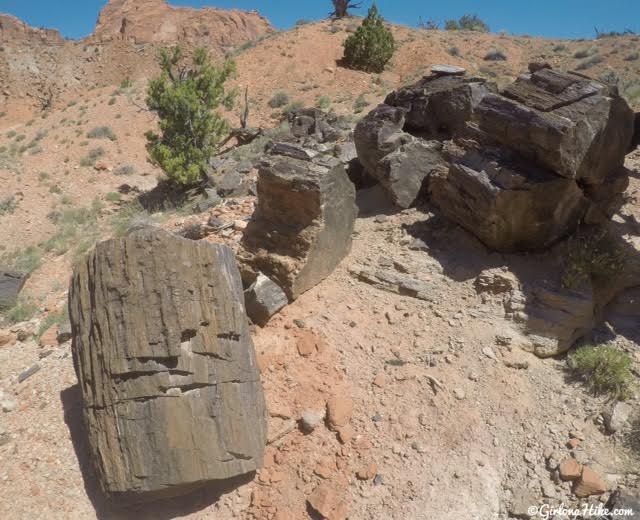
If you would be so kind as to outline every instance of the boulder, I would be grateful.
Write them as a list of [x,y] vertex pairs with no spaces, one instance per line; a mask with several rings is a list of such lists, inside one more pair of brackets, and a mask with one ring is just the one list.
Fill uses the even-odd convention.
[[28,275],[13,271],[4,271],[0,270],[0,309],[13,307],[17,303],[17,298],[27,279]]
[[575,73],[565,72],[544,68],[531,74],[522,75],[499,95],[490,94],[483,97],[476,109],[479,128],[493,139],[517,152],[527,159],[554,172],[560,176],[581,181],[588,184],[602,184],[610,172],[622,166],[633,136],[634,115],[624,99],[612,93],[606,85]]
[[612,494],[605,507],[610,511],[617,511],[617,513],[612,514],[610,520],[640,520],[640,497],[631,495],[628,491],[622,491],[618,490]]
[[73,337],[72,352],[83,400],[83,413],[92,457],[102,489],[111,497],[142,501],[184,494],[206,483],[253,472],[261,466],[266,439],[266,409],[254,350],[244,309],[240,276],[231,250],[225,246],[190,241],[154,228],[146,228],[123,238],[101,242],[75,270],[71,283],[69,306]]
[[338,117],[333,113],[328,113],[316,108],[303,108],[289,113],[288,117],[291,133],[297,138],[312,136],[318,143],[330,142],[334,142],[340,139],[344,135],[344,131],[338,126]]
[[314,162],[277,156],[266,159],[260,168],[257,187],[258,200],[255,212],[245,232],[243,240],[244,251],[239,253],[244,263],[256,272],[261,272],[279,285],[291,300],[318,284],[330,274],[351,249],[351,237],[357,213],[355,202],[355,188],[346,175],[343,165],[335,158],[322,157]]
[[640,146],[640,112],[636,112],[634,118],[634,133],[629,150],[630,152],[634,150]]
[[582,191],[575,180],[557,176],[552,172],[523,161],[505,151],[495,148],[471,149],[452,162],[446,174],[433,176],[430,185],[430,196],[443,214],[475,235],[491,249],[502,252],[515,252],[525,250],[545,249],[576,228],[587,208],[587,202]]
[[435,73],[422,79],[413,85],[402,88],[389,94],[385,100],[386,105],[403,108],[406,112],[404,130],[413,134],[417,134],[426,139],[449,139],[455,135],[462,135],[466,133],[467,122],[473,119],[476,108],[483,98],[488,94],[497,92],[497,86],[481,78],[469,77],[458,74],[453,75],[449,74]]
[[507,316],[520,324],[531,343],[523,347],[544,358],[559,355],[569,350],[576,341],[592,329],[596,321],[596,304],[592,287],[588,284],[576,289],[566,289],[550,283],[546,284],[527,285],[521,290],[513,291],[505,306]]
[[245,304],[248,317],[257,325],[263,326],[268,322],[271,317],[288,304],[288,300],[287,296],[279,286],[261,273],[259,273],[256,280],[245,292]]

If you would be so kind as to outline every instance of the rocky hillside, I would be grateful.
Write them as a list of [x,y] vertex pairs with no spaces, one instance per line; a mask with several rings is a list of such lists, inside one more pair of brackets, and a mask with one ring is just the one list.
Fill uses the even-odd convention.
[[105,85],[118,84],[125,78],[146,78],[155,68],[156,49],[164,45],[180,43],[186,47],[205,46],[215,56],[220,57],[247,43],[274,32],[268,21],[256,13],[236,10],[176,8],[170,6],[163,0],[111,0],[101,13],[94,33],[80,41],[64,40],[57,31],[32,28],[12,16],[0,15],[0,112],[7,112],[18,120],[27,114],[50,108],[63,106],[83,91]]

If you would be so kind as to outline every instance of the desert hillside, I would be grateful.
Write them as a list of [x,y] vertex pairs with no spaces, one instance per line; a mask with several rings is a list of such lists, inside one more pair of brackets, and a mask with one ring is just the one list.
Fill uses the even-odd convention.
[[[640,493],[640,389],[640,152],[630,141],[640,138],[640,36],[629,34],[585,40],[557,40],[486,32],[430,30],[391,25],[397,50],[381,74],[348,69],[342,62],[344,41],[363,22],[361,18],[316,21],[278,32],[259,12],[171,7],[165,0],[109,0],[91,35],[79,41],[65,40],[57,31],[33,28],[10,15],[0,16],[0,271],[28,273],[17,300],[0,312],[0,489],[0,518],[250,518],[262,520],[412,518],[474,519],[543,518],[527,512],[530,505],[638,504]],[[89,291],[104,307],[124,305],[128,288],[91,287],[90,277],[113,269],[122,284],[131,265],[145,266],[144,297],[126,310],[162,340],[144,342],[133,332],[124,341],[140,349],[128,374],[115,371],[123,359],[97,356],[86,364],[113,363],[113,386],[140,390],[128,412],[131,425],[149,415],[145,403],[159,400],[139,380],[166,372],[172,383],[159,395],[195,399],[217,385],[195,380],[205,371],[240,385],[255,371],[265,393],[262,409],[254,386],[225,409],[230,414],[255,397],[255,416],[265,415],[268,428],[251,430],[252,442],[264,435],[264,462],[256,473],[223,486],[124,510],[103,496],[92,462],[95,453],[83,424],[83,397],[74,365],[71,337],[83,329],[100,330],[83,341],[119,343],[128,322],[116,311],[92,329]],[[206,47],[216,64],[232,58],[238,67],[231,84],[240,92],[235,108],[224,115],[238,128],[246,91],[250,126],[259,136],[244,147],[232,139],[210,163],[208,185],[177,194],[166,191],[163,172],[149,161],[144,133],[158,126],[145,101],[148,81],[158,73],[157,51],[177,43],[187,50]],[[220,347],[256,345],[238,374],[216,373],[216,364],[228,361],[220,352],[197,353],[196,329],[210,326],[208,319],[187,326],[192,305],[174,306],[156,295],[176,292],[174,276],[159,271],[178,257],[196,292],[209,284],[224,295],[223,314],[231,324],[197,339]],[[456,134],[454,121],[438,121],[437,132],[388,123],[411,101],[415,106],[441,91],[445,104],[470,85],[485,98],[516,108],[466,115],[477,134]],[[596,393],[568,362],[576,347],[595,345],[623,352],[632,386],[625,396]],[[613,236],[626,262],[589,250],[602,270],[618,269],[612,280],[589,279],[577,288],[563,285],[571,249],[592,227]],[[233,282],[255,291],[263,269],[283,302],[264,322],[254,317],[249,328]],[[115,236],[132,251],[145,251],[154,240],[164,244],[162,254],[131,259],[114,245],[113,262],[93,255],[96,245]],[[195,427],[175,419],[168,442],[197,444],[218,409]],[[230,256],[208,257],[210,244],[228,246],[241,266],[238,276],[207,276],[212,264],[227,272]],[[198,354],[199,369],[172,366],[157,349],[165,339],[169,349]],[[436,154],[439,164],[416,186],[405,204],[403,182]],[[142,463],[162,459],[155,445],[141,436]],[[250,466],[255,457],[228,448],[226,463]],[[73,331],[69,322],[70,280],[74,270],[76,317]],[[290,279],[330,264],[332,269],[297,285]],[[500,199],[496,204],[473,179],[497,171],[486,192]],[[381,131],[389,126],[400,147],[389,153]],[[553,116],[534,119],[536,101],[548,103]],[[372,175],[371,155],[387,169],[388,177]],[[504,133],[487,119],[514,116]],[[550,228],[554,232],[529,248],[519,246]],[[522,233],[506,247],[491,247],[510,234]],[[441,173],[443,169],[461,176],[457,186]],[[205,463],[184,470],[206,473]],[[0,294],[13,280],[0,278]],[[582,141],[564,146],[568,134]],[[598,144],[581,154],[589,139]],[[333,181],[317,182],[318,171]],[[137,467],[140,482],[150,476]],[[169,307],[180,319],[164,316]]]

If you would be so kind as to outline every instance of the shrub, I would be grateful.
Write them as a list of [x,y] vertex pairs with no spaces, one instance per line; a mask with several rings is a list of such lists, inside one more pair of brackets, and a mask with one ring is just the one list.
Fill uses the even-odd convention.
[[585,70],[591,68],[591,67],[604,61],[603,57],[597,54],[596,54],[587,59],[580,63],[576,66],[576,70]]
[[479,32],[489,32],[490,28],[481,18],[474,14],[465,14],[458,20],[448,19],[450,20],[445,20],[445,30],[451,31],[460,30],[465,30]]
[[603,346],[585,346],[578,349],[569,356],[568,363],[574,374],[584,380],[595,394],[608,394],[618,399],[625,399],[629,397],[633,388],[632,359],[625,353],[615,347]]
[[64,310],[58,313],[52,313],[48,314],[46,318],[41,322],[37,330],[36,336],[39,340],[45,332],[50,328],[55,325],[59,326],[65,323],[68,319],[68,311],[66,305]]
[[11,253],[5,253],[0,258],[0,264],[6,268],[27,274],[31,273],[41,265],[42,259],[42,253],[36,246],[30,246],[22,250],[18,250]]
[[19,302],[13,307],[8,310],[5,314],[6,319],[12,324],[24,322],[30,320],[35,315],[37,311],[37,307],[33,303],[29,302]]
[[624,60],[627,61],[634,61],[639,59],[640,58],[640,54],[637,52],[633,52],[625,57]]
[[553,47],[553,52],[563,52],[567,50],[567,46],[564,44],[558,44]]
[[317,97],[316,102],[316,107],[322,110],[328,110],[331,106],[332,102],[330,97],[325,95],[322,95]]
[[574,58],[577,59],[583,59],[588,57],[592,55],[593,51],[590,49],[583,49],[574,53]]
[[384,20],[379,14],[375,2],[370,9],[366,18],[356,32],[348,37],[344,44],[344,62],[348,67],[367,72],[382,72],[393,55],[395,48],[395,43],[392,33],[384,25]]
[[282,112],[283,116],[287,116],[291,113],[296,111],[299,110],[304,107],[304,103],[302,101],[297,100],[290,102],[288,105],[283,108]]
[[364,95],[365,94],[360,94],[356,100],[354,102],[354,106],[353,106],[355,114],[356,113],[361,113],[369,104]]
[[90,130],[86,135],[88,138],[97,139],[108,139],[114,142],[117,138],[115,134],[111,128],[107,126],[102,126],[100,127],[96,127]]
[[109,106],[111,106],[115,104],[116,103],[116,99],[115,97],[111,97],[108,103]]
[[491,51],[485,55],[484,60],[487,61],[506,61],[507,59],[506,55],[501,51],[497,50],[493,50]]
[[271,108],[281,108],[289,103],[289,97],[287,93],[281,91],[274,94],[274,95],[268,103]]
[[105,197],[106,200],[110,202],[118,202],[120,201],[122,197],[120,193],[116,192],[109,192]]
[[191,69],[183,64],[183,55],[179,46],[169,50],[162,50],[159,57],[162,73],[150,81],[147,93],[147,106],[158,114],[160,133],[146,132],[147,148],[152,162],[162,168],[172,183],[183,186],[192,185],[201,180],[211,157],[216,151],[221,140],[229,131],[229,122],[215,110],[222,105],[229,110],[233,108],[236,91],[225,91],[225,82],[235,73],[235,64],[229,60],[220,68],[213,66],[206,51],[202,49],[195,49]]
[[0,216],[13,213],[17,207],[17,204],[15,200],[15,195],[11,194],[0,199]]
[[131,175],[135,173],[136,169],[133,165],[121,165],[114,170],[114,175],[121,176]]
[[454,57],[458,57],[460,56],[460,52],[458,48],[455,46],[453,46],[447,49],[448,54]]
[[583,282],[595,279],[606,281],[611,279],[617,275],[624,265],[624,254],[606,233],[602,232],[591,236],[580,236],[572,238],[568,245],[568,253],[562,280],[563,286],[567,288],[576,288]]
[[80,160],[80,166],[85,167],[93,167],[98,159],[104,156],[105,152],[103,148],[99,147],[91,150],[89,152],[85,157]]

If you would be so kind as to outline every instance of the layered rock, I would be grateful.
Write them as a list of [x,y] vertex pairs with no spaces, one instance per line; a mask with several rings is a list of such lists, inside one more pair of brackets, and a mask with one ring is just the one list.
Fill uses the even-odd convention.
[[427,192],[434,204],[448,217],[474,234],[491,249],[503,252],[515,252],[544,249],[576,229],[580,223],[600,223],[611,217],[622,201],[621,196],[628,184],[629,173],[624,167],[625,154],[630,149],[634,133],[634,114],[624,100],[602,83],[574,73],[555,71],[545,65],[535,66],[500,93],[484,80],[466,77],[457,69],[440,67],[414,85],[392,93],[357,125],[355,132],[355,141],[360,161],[387,191],[395,204],[404,208],[424,200]]
[[294,299],[326,278],[349,252],[351,248],[351,237],[357,212],[355,201],[355,189],[348,177],[342,164],[336,159],[321,155],[313,160],[294,159],[290,156],[272,155],[266,159],[260,167],[257,186],[258,201],[255,213],[245,232],[244,239],[244,263],[255,272],[254,280],[258,270],[280,285],[290,299]]
[[84,401],[84,415],[91,453],[102,488],[110,496],[146,500],[182,494],[210,481],[228,478],[252,472],[261,466],[266,437],[265,406],[255,355],[246,320],[240,276],[231,250],[226,247],[191,241],[148,227],[123,238],[101,243],[75,270],[70,289],[70,317],[72,325],[74,362]]
[[184,42],[231,47],[257,38],[274,30],[268,21],[256,12],[247,12],[236,10],[226,10],[211,8],[195,9],[170,6],[165,0],[111,0],[100,13],[94,34],[97,39],[102,40],[118,39],[138,43],[169,43]]
[[26,274],[13,271],[0,271],[0,309],[11,307],[17,303],[17,298],[25,283],[27,278]]

